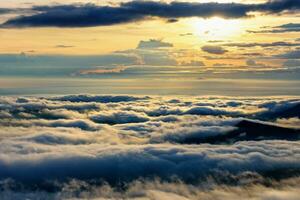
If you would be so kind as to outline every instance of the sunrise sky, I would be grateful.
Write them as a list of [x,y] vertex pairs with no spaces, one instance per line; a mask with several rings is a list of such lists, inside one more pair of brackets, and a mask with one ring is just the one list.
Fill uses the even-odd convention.
[[0,0],[0,200],[40,199],[47,200],[93,199],[114,200],[124,199],[137,200],[219,200],[299,200],[300,181],[300,0],[95,0]]
[[[24,89],[24,84],[35,85],[40,81],[34,78],[47,77],[46,87],[52,84],[48,81],[62,77],[71,81],[84,78],[90,80],[106,81],[109,88],[120,81],[125,85],[134,79],[136,81],[127,87],[137,87],[136,82],[146,84],[145,79],[149,78],[161,81],[169,80],[168,84],[172,86],[181,85],[178,81],[201,81],[208,79],[249,79],[278,81],[294,81],[288,89],[298,88],[299,71],[300,63],[300,40],[299,1],[295,0],[269,1],[258,0],[240,1],[236,0],[202,1],[102,1],[98,0],[82,1],[66,0],[62,1],[34,0],[0,1],[0,37],[1,41],[0,52],[0,70],[1,82],[0,91],[10,93],[13,88],[20,90],[20,85]],[[195,85],[204,85],[199,83],[190,83],[193,87],[185,86],[192,90]],[[297,94],[300,91],[288,91]],[[31,81],[23,81],[29,77]]]

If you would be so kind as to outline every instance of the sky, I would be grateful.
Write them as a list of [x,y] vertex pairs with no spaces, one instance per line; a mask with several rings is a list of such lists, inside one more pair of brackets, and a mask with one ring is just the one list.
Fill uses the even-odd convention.
[[185,200],[189,199],[256,200],[299,200],[300,186],[300,0],[95,0],[0,0],[0,200],[43,199],[47,200],[82,199]]
[[[261,89],[270,95],[299,95],[300,55],[300,26],[299,13],[300,3],[296,0],[265,0],[233,1],[224,0],[216,1],[114,1],[82,1],[15,0],[0,2],[0,37],[1,41],[0,52],[0,94],[37,93],[64,93],[81,92],[129,93],[174,94],[234,94],[221,84],[235,81],[231,90],[239,90],[241,94],[251,93]],[[59,82],[59,87],[52,85]]]

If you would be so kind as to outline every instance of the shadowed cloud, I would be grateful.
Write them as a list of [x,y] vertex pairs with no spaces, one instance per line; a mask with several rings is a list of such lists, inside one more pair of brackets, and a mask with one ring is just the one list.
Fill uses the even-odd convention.
[[202,50],[202,51],[212,54],[224,54],[229,51],[227,51],[227,50],[220,46],[206,45],[201,48]]
[[300,23],[289,23],[287,24],[283,24],[279,26],[275,26],[270,28],[266,28],[262,30],[254,31],[256,30],[250,30],[247,32],[252,33],[281,33],[296,32],[300,32]]
[[140,41],[137,48],[140,49],[152,49],[164,47],[173,47],[173,44],[167,42],[163,42],[162,40],[151,39],[147,41]]
[[185,2],[173,2],[169,3],[150,1],[133,1],[122,3],[116,6],[97,6],[92,4],[78,5],[66,5],[44,6],[32,7],[33,11],[38,12],[30,16],[22,16],[9,20],[2,25],[2,27],[45,27],[49,26],[60,27],[78,27],[103,26],[126,23],[144,20],[150,17],[157,17],[167,19],[172,22],[176,22],[178,18],[197,17],[207,18],[215,16],[219,16],[225,18],[234,18],[249,17],[249,12],[257,11],[267,14],[280,13],[284,11],[291,11],[298,10],[300,7],[299,1],[291,0],[278,0],[274,1],[269,1],[265,3],[257,4],[227,3],[207,3]]

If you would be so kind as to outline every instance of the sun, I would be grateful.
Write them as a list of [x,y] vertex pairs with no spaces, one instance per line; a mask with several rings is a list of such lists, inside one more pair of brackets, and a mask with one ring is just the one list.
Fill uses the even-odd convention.
[[191,26],[195,35],[200,36],[205,39],[212,40],[221,40],[233,38],[239,36],[242,32],[242,25],[241,20],[235,19],[225,19],[217,17],[212,17],[214,18],[206,19],[192,19],[190,23]]

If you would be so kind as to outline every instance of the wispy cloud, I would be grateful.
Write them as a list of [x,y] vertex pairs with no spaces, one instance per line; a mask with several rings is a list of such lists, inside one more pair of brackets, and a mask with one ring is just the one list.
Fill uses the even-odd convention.
[[300,32],[300,23],[287,23],[289,24],[285,24],[278,26],[270,27],[266,27],[261,30],[256,30],[258,31],[252,30],[250,30],[247,32],[252,33],[281,33],[296,32]]
[[76,74],[83,75],[94,75],[105,74],[120,73],[127,69],[128,67],[121,66],[119,67],[112,67],[110,68],[102,67],[91,69],[81,70]]
[[223,44],[224,46],[235,47],[295,47],[300,46],[300,43],[294,42],[295,43],[291,42],[277,41],[279,42],[263,43],[229,43]]

